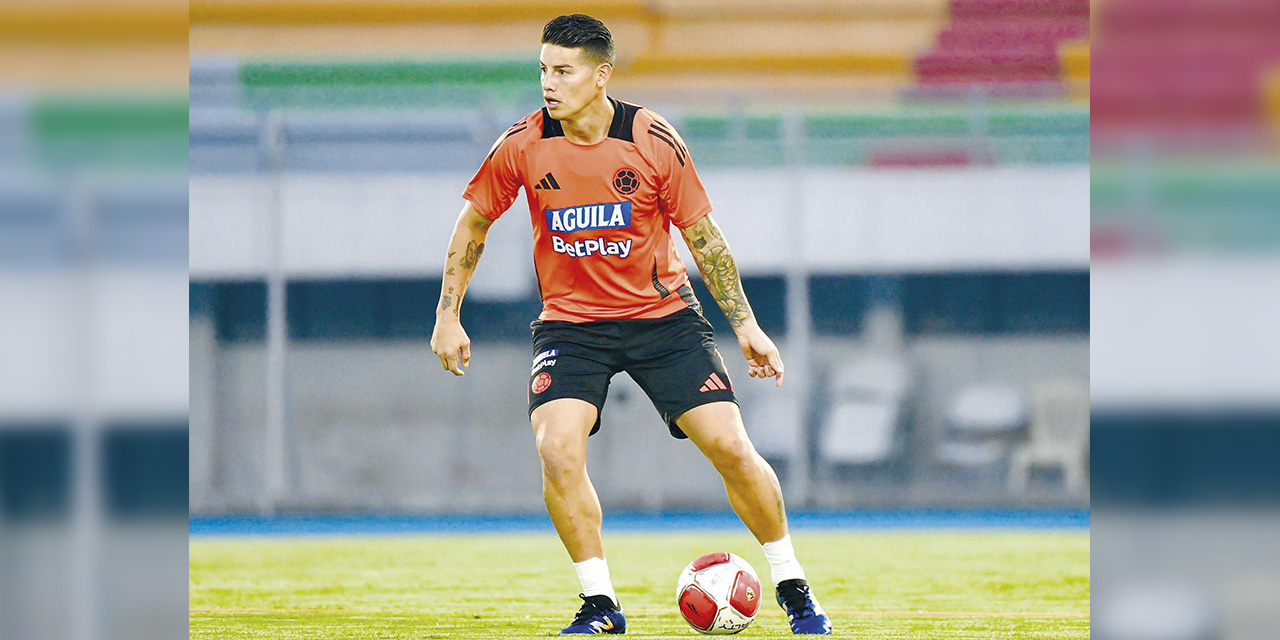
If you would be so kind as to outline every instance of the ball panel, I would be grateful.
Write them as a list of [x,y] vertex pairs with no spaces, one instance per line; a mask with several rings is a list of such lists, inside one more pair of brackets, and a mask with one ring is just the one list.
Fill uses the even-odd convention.
[[719,608],[714,599],[696,585],[690,585],[681,592],[678,600],[681,613],[688,623],[696,629],[702,631],[708,631],[714,626]]
[[745,571],[738,571],[730,596],[729,603],[732,608],[748,618],[753,618],[759,610],[761,598],[761,587],[758,579],[754,576]]
[[713,628],[705,633],[720,635],[736,634],[749,626],[753,619],[739,614],[730,607],[724,607],[719,612]]
[[725,563],[730,561],[730,554],[726,552],[716,552],[701,556],[693,561],[690,565],[690,569],[695,572],[700,571],[715,565]]

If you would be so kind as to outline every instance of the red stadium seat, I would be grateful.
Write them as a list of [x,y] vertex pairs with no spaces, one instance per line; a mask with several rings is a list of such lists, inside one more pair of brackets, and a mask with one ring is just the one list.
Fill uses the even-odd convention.
[[1056,82],[1062,79],[1062,66],[1059,59],[1059,50],[1062,42],[1086,38],[1089,33],[1088,1],[1078,0],[950,0],[951,22],[941,30],[933,49],[917,57],[915,66],[922,84],[957,83],[1007,83]]

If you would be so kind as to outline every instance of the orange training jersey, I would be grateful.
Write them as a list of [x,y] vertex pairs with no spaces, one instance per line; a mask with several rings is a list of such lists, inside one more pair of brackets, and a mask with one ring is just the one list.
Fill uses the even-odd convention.
[[532,113],[502,135],[462,195],[484,216],[496,220],[509,208],[523,186],[528,201],[534,233],[535,270],[544,307],[540,319],[578,322],[609,319],[665,317],[688,306],[676,291],[688,282],[688,274],[676,251],[670,225],[685,229],[713,209],[681,138],[666,120],[649,110],[610,98],[615,111],[606,139],[594,145],[578,145],[566,138],[560,123],[543,110]]

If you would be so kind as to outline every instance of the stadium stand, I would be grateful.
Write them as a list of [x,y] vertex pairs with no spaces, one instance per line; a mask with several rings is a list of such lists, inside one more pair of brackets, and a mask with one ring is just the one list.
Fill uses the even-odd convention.
[[940,32],[934,48],[916,58],[915,64],[921,83],[995,83],[1058,82],[1063,76],[1058,46],[1065,40],[1077,40],[1089,34],[1089,0],[950,0],[950,21]]
[[1168,2],[1144,0],[1116,0],[1100,6],[1099,22],[1107,25],[1106,36],[1094,54],[1104,72],[1093,79],[1096,94],[1093,102],[1094,130],[1102,142],[1139,132],[1158,134],[1166,146],[1181,139],[1199,145],[1259,146],[1263,139],[1256,135],[1265,124],[1264,72],[1280,63],[1280,43],[1273,35],[1280,22],[1280,5],[1264,0],[1246,0],[1224,3],[1207,0],[1176,0]]
[[136,0],[109,3],[70,0],[56,3],[24,2],[0,3],[0,80],[5,86],[39,89],[122,91],[128,88],[175,89],[186,79],[186,7],[177,3]]
[[[710,0],[689,2],[613,0],[579,7],[608,21],[620,43],[616,91],[639,101],[680,104],[684,112],[663,111],[678,125],[704,165],[770,166],[782,163],[799,132],[806,163],[832,165],[931,166],[1082,162],[1089,158],[1088,105],[1064,103],[1058,50],[1070,51],[1072,78],[1088,77],[1088,5],[1077,0],[988,1],[970,0],[807,0],[782,7],[758,0],[735,3],[731,11]],[[193,149],[192,170],[205,171],[222,162],[240,171],[255,165],[255,118],[232,111],[454,110],[479,106],[485,119],[468,128],[476,147],[487,147],[493,136],[538,100],[533,45],[512,46],[513,42],[531,42],[545,17],[568,10],[547,0],[487,0],[479,4],[442,1],[245,2],[241,0],[202,0],[191,4],[191,87],[193,144],[209,142],[212,156]],[[378,149],[376,166],[420,166],[423,138],[420,125],[389,114],[381,137],[370,133],[367,149]],[[1022,60],[1030,54],[1046,73],[991,76],[981,64],[945,77],[928,60],[982,59]],[[355,125],[339,117],[326,120],[337,138],[356,140]],[[789,135],[779,101],[807,112]],[[861,105],[881,103],[882,108],[851,111],[844,91],[855,91]],[[350,161],[367,169],[370,155],[357,148]],[[303,118],[290,116],[290,128]]]
[[[579,6],[608,23],[619,43],[620,86],[672,86],[683,78],[692,86],[704,84],[708,76],[727,81],[758,83],[771,80],[786,82],[795,75],[824,82],[901,86],[913,82],[911,58],[930,43],[947,14],[942,0],[811,0],[782,7],[756,0],[735,4],[731,12],[715,2],[641,2],[626,0]],[[533,47],[513,44],[530,42],[547,18],[566,11],[566,6],[544,0],[469,2],[257,2],[205,1],[191,4],[191,50],[198,55],[232,52],[243,55],[401,55],[412,53],[490,54],[500,52],[527,54]]]
[[[292,145],[355,143],[361,140],[383,166],[421,167],[431,161],[430,145],[469,145],[486,150],[494,134],[538,100],[536,83],[521,82],[523,62],[507,59],[469,60],[233,63],[219,60],[193,63],[191,75],[192,170],[250,170],[260,165],[261,111],[282,109]],[[797,125],[804,142],[805,162],[823,165],[890,165],[893,158],[905,157],[907,164],[921,164],[913,151],[922,147],[966,163],[1021,162],[1048,163],[1088,161],[1089,114],[1087,106],[1062,103],[904,103],[875,108],[832,107],[808,110]],[[682,112],[668,112],[704,165],[776,165],[784,160],[786,131],[785,115],[777,111],[699,108],[695,105]],[[327,160],[362,167],[366,156],[360,148]],[[457,110],[457,104],[482,105],[482,109]],[[424,109],[449,115],[420,117]]]

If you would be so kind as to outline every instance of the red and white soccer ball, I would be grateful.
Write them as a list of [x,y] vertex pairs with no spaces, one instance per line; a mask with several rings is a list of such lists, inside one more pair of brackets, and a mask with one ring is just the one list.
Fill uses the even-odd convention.
[[762,594],[760,582],[753,568],[739,556],[726,552],[718,552],[701,556],[688,565],[680,575],[677,587],[677,601],[680,612],[694,629],[705,634],[734,634],[747,628],[759,611]]

